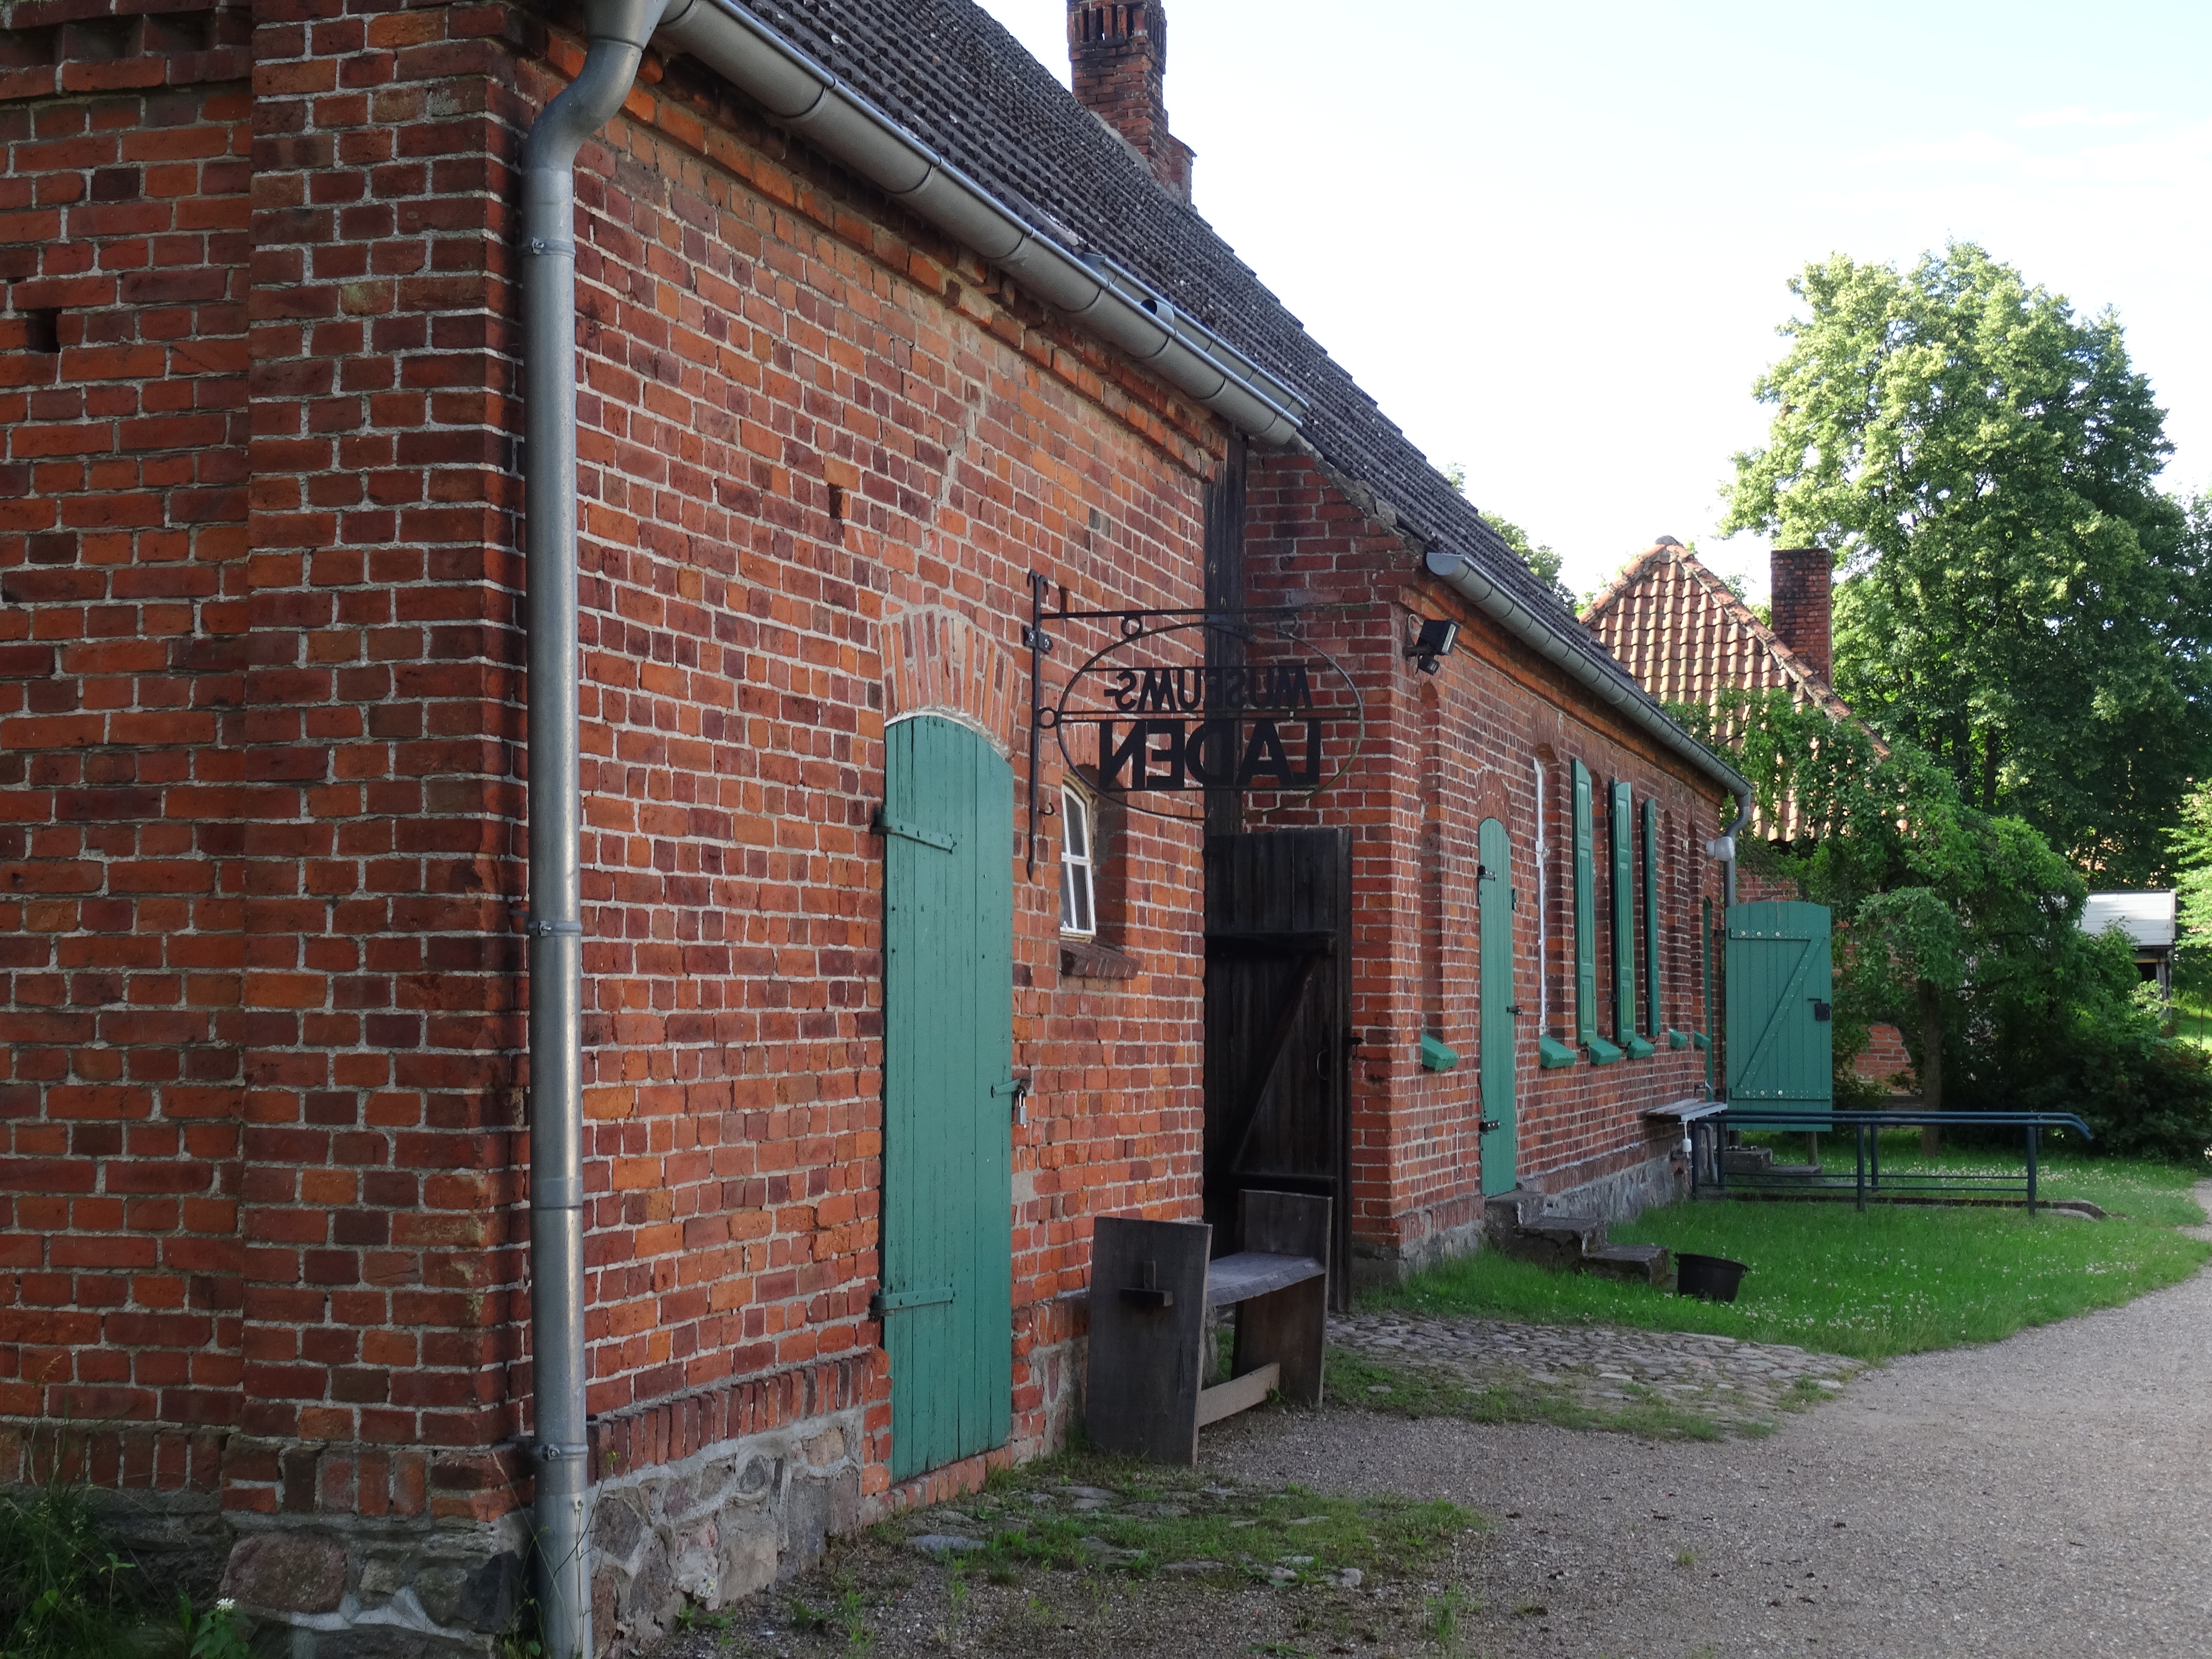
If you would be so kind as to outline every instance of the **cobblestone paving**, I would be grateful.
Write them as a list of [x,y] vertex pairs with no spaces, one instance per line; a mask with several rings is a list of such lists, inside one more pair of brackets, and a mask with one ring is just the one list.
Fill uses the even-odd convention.
[[1774,1426],[1776,1411],[1837,1394],[1865,1367],[1862,1362],[1784,1345],[1765,1345],[1698,1333],[1649,1331],[1608,1326],[1551,1326],[1478,1319],[1438,1319],[1385,1310],[1331,1318],[1328,1340],[1380,1364],[1448,1370],[1476,1386],[1532,1384],[1560,1392],[1597,1411],[1619,1411],[1625,1402],[1656,1395],[1679,1409],[1707,1415],[1723,1428],[1763,1430]]

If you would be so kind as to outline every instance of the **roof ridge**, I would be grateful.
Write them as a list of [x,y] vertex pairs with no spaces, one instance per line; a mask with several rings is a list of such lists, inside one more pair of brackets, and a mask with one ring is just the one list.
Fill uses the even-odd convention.
[[1841,697],[1830,682],[1759,618],[1739,593],[1689,549],[1676,542],[1659,542],[1632,558],[1616,578],[1581,614],[1583,623],[1595,633],[1602,612],[1617,606],[1632,590],[1655,579],[1659,567],[1669,562],[1677,565],[1715,601],[1724,621],[1742,629],[1754,643],[1764,648],[1799,694],[1837,722],[1849,721],[1864,731],[1885,756],[1889,747],[1878,732]]

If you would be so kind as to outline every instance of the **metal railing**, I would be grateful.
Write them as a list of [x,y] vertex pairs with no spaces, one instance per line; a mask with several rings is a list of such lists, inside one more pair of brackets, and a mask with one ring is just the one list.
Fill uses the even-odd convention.
[[[1724,1197],[1733,1193],[1825,1197],[1851,1190],[1862,1212],[1871,1196],[1876,1202],[2005,1197],[2023,1190],[2029,1214],[2038,1210],[2040,1139],[2045,1129],[2069,1129],[2090,1140],[2094,1134],[2079,1116],[2067,1113],[1857,1111],[1729,1105],[1686,1124],[1692,1138],[1692,1195]],[[2025,1176],[1981,1171],[1914,1169],[1882,1173],[1879,1134],[1886,1128],[2018,1127],[2025,1136]],[[1728,1169],[1728,1131],[1747,1128],[1778,1129],[1815,1134],[1850,1130],[1855,1139],[1855,1170],[1850,1180],[1818,1170],[1784,1169],[1768,1172]]]

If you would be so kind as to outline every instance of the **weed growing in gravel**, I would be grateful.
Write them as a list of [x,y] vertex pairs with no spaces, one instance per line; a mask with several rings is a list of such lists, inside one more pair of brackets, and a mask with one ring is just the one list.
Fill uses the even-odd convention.
[[1601,1322],[1658,1329],[1694,1330],[1870,1359],[2006,1337],[2023,1328],[2125,1302],[2186,1278],[2212,1255],[2212,1247],[2172,1231],[2173,1221],[2195,1221],[2202,1212],[2186,1192],[2192,1172],[2114,1162],[2054,1173],[2051,1196],[2078,1191],[2113,1212],[2102,1223],[2016,1210],[1881,1206],[1861,1214],[1845,1204],[1679,1202],[1613,1228],[1618,1238],[1733,1257],[1751,1266],[1735,1304],[1714,1304],[1589,1276],[1559,1273],[1484,1250],[1373,1293],[1370,1304],[1431,1314],[1475,1316],[1558,1323]]
[[[1142,1578],[1171,1567],[1182,1576],[1215,1576],[1265,1582],[1304,1582],[1357,1567],[1364,1575],[1415,1565],[1475,1520],[1455,1505],[1382,1496],[1358,1498],[1323,1497],[1294,1485],[1278,1493],[1215,1486],[1193,1473],[1094,1455],[1052,1460],[1024,1492],[969,1501],[962,1512],[988,1530],[983,1566],[1010,1564],[1069,1571],[1105,1571]],[[1057,1486],[1113,1495],[1103,1506],[1079,1510],[1034,1498],[1052,1496]]]
[[1462,1587],[1450,1584],[1440,1594],[1424,1597],[1423,1632],[1444,1655],[1458,1653],[1461,1620],[1468,1613],[1480,1611],[1480,1603],[1470,1599]]
[[1631,1384],[1625,1390],[1629,1402],[1615,1410],[1601,1410],[1582,1404],[1568,1389],[1526,1378],[1474,1386],[1448,1369],[1413,1364],[1385,1364],[1349,1349],[1332,1347],[1326,1357],[1328,1386],[1334,1402],[1408,1417],[1449,1416],[1480,1423],[1538,1422],[1573,1429],[1624,1432],[1654,1439],[1718,1440],[1723,1430],[1704,1416],[1678,1408],[1650,1389]]

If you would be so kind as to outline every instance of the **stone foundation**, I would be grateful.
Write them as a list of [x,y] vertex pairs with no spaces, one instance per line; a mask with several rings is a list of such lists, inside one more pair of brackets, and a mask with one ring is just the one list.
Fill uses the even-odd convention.
[[594,1632],[603,1656],[641,1653],[665,1634],[686,1604],[715,1611],[818,1561],[830,1534],[853,1530],[860,1520],[864,1407],[857,1405],[772,1431],[725,1441],[673,1462],[603,1480],[596,1487],[590,1534],[594,1558]]
[[396,1522],[331,1516],[303,1528],[276,1516],[233,1516],[240,1535],[232,1548],[221,1586],[258,1625],[254,1651],[273,1659],[443,1659],[495,1655],[501,1637],[517,1629],[528,1539],[527,1517],[517,1512],[495,1521]]
[[1687,1163],[1671,1149],[1607,1174],[1556,1189],[1546,1187],[1546,1208],[1554,1213],[1595,1216],[1609,1221],[1628,1220],[1650,1207],[1668,1204],[1687,1194]]

